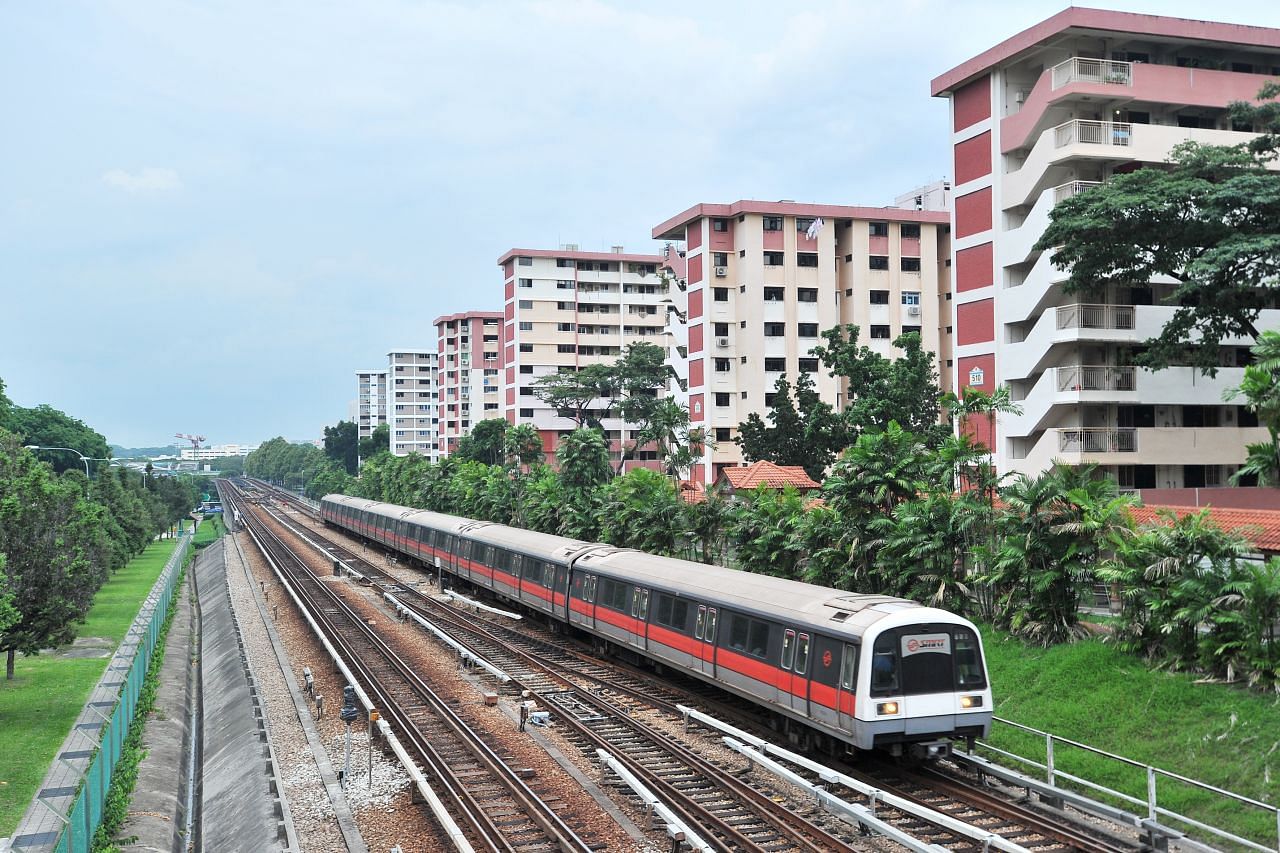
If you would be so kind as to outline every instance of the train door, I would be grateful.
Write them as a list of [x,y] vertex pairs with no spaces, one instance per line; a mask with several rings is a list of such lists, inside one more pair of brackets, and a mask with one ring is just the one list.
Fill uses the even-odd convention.
[[716,643],[718,623],[718,613],[717,608],[699,605],[695,625],[695,638],[698,648],[698,664],[701,672],[714,676],[716,672]]
[[838,719],[841,659],[841,644],[833,638],[820,635],[814,637],[809,686],[809,714],[811,718],[832,726],[838,726]]
[[598,579],[595,575],[583,572],[574,571],[569,606],[569,620],[571,624],[577,625],[589,630],[593,630],[595,625],[594,614],[594,604],[596,587]]
[[631,615],[633,619],[633,624],[630,642],[639,648],[647,648],[648,621],[650,590],[637,587],[632,590]]
[[778,698],[779,703],[808,714],[808,669],[811,646],[809,633],[799,633],[791,629],[786,629],[783,634],[781,665],[783,672],[778,685],[782,693]]
[[858,657],[860,649],[857,645],[845,643],[841,654],[840,681],[837,699],[838,717],[838,725],[841,730],[850,732],[854,731],[856,708],[856,685],[858,665]]
[[568,595],[568,569],[564,566],[556,566],[555,571],[555,580],[552,592],[552,611],[554,616],[563,620],[567,619],[566,611]]

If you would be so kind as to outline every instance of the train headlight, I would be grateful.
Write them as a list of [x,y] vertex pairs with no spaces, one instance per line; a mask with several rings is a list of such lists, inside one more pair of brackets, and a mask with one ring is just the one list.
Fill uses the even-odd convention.
[[960,705],[962,709],[966,709],[979,708],[983,706],[983,697],[980,695],[976,695],[972,696],[962,696],[960,699]]
[[885,702],[877,704],[877,715],[896,715],[899,711],[899,704],[896,702]]

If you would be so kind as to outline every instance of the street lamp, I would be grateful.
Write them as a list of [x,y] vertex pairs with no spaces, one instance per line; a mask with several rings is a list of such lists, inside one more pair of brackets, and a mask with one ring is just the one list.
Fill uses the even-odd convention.
[[111,461],[108,459],[85,456],[73,448],[31,445],[25,445],[24,449],[35,451],[48,450],[74,452],[85,465],[86,480],[89,478],[89,461]]

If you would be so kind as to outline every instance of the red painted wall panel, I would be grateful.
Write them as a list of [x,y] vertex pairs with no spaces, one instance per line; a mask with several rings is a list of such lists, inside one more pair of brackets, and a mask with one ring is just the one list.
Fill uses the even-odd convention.
[[703,316],[703,309],[704,291],[701,289],[688,293],[688,318],[690,322]]
[[992,285],[994,272],[993,244],[989,242],[957,251],[956,259],[955,281],[957,291],[963,292]]
[[[960,358],[957,363],[959,385],[961,389],[971,387],[989,394],[995,390],[994,354],[982,354],[980,355]],[[985,416],[966,419],[963,427],[966,433],[989,448],[995,447],[989,420]],[[982,370],[983,378],[983,385],[970,385],[969,376],[974,367]]]
[[689,252],[698,248],[702,245],[702,234],[703,220],[700,219],[690,224],[686,228],[686,247]]
[[690,419],[694,422],[701,422],[705,419],[704,404],[704,394],[690,394]]
[[507,302],[514,298],[515,284],[514,280],[510,280],[505,283],[504,290],[504,297]]
[[504,275],[504,279],[512,278],[514,274],[514,261],[508,261],[503,264]]
[[991,135],[989,131],[956,144],[954,151],[954,172],[956,185],[963,184],[989,174],[992,170],[991,143]]
[[956,310],[956,342],[959,346],[994,341],[994,307],[992,298],[968,303],[958,304]]
[[696,388],[705,386],[704,367],[704,362],[702,358],[690,360],[689,371],[689,388]]
[[959,131],[991,116],[990,76],[985,76],[957,89],[953,95],[953,131]]
[[515,303],[513,302],[508,302],[505,306],[504,312],[505,320],[510,321],[514,319]]
[[991,230],[992,224],[992,193],[990,187],[955,198],[956,216],[956,238],[963,237]]
[[688,257],[687,270],[687,281],[690,285],[698,283],[703,280],[703,255],[699,254],[700,255]]
[[700,323],[689,328],[689,341],[688,350],[691,354],[703,352],[704,344],[704,325]]

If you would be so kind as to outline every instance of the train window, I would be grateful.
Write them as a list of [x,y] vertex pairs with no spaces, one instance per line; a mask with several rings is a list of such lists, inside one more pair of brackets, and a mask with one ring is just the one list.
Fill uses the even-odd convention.
[[593,575],[589,577],[586,590],[587,593],[586,600],[594,603],[597,583],[597,576]]
[[879,692],[890,693],[898,691],[898,676],[897,659],[894,648],[895,642],[895,636],[890,633],[884,633],[877,638],[873,647],[872,661],[871,690]]
[[716,642],[717,610],[713,608],[708,610],[706,629],[704,639],[708,642]]
[[973,633],[964,629],[959,629],[954,632],[954,646],[956,685],[959,689],[968,690],[986,688],[986,681],[978,642]]
[[807,662],[809,654],[810,642],[809,634],[800,634],[797,639],[794,672],[801,675],[805,674],[807,670]]
[[746,651],[749,639],[750,621],[747,617],[735,614],[731,618],[728,644],[730,648],[739,651]]
[[795,643],[796,631],[788,629],[784,632],[782,646],[781,665],[783,669],[788,670],[792,669],[795,655]]
[[730,648],[761,658],[766,658],[768,653],[769,624],[734,613],[730,627],[729,644]]
[[704,629],[706,624],[707,610],[704,606],[700,606],[698,610],[695,631],[695,639],[703,639],[704,635]]
[[636,618],[643,618],[647,616],[648,602],[648,591],[637,588],[633,590],[631,606],[631,615]]
[[[658,593],[654,601],[653,622],[684,632],[687,628],[689,603],[666,594]],[[699,621],[697,628],[699,639],[703,626],[704,619]],[[700,615],[705,616],[705,607]]]
[[857,668],[858,647],[850,644],[844,644],[843,649],[840,680],[841,688],[851,693],[855,691]]
[[496,550],[493,546],[485,546],[483,562],[487,567],[494,567],[497,565]]
[[519,558],[515,558],[520,562],[524,562],[523,576],[525,580],[532,583],[541,584],[542,580],[543,564],[533,560],[523,561]]
[[[543,585],[550,589],[556,587],[556,576],[557,570],[555,565],[550,563],[545,563],[543,574]],[[563,586],[563,572],[561,572],[560,581],[560,586]]]

